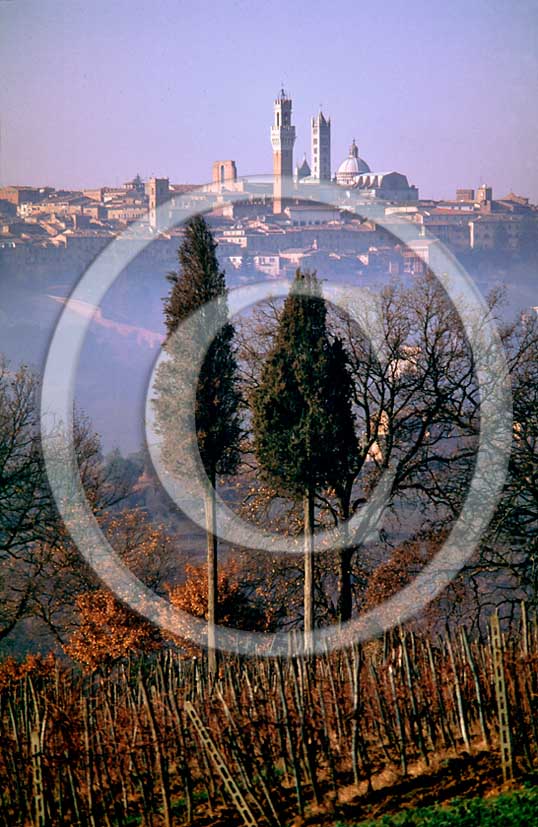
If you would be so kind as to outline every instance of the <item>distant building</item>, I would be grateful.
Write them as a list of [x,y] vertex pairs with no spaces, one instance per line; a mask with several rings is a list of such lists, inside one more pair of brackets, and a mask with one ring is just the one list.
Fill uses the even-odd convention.
[[111,221],[119,221],[123,223],[129,223],[144,218],[147,214],[147,210],[145,206],[125,203],[108,203],[105,208],[107,219]]
[[312,163],[311,172],[312,178],[319,181],[331,181],[331,125],[330,118],[326,119],[321,110],[316,117],[311,118],[311,159]]
[[414,275],[423,273],[427,271],[439,247],[439,241],[436,237],[431,239],[422,239],[410,242],[404,246],[397,245],[403,260],[403,272]]
[[409,185],[407,177],[401,173],[395,172],[390,172],[386,173],[369,173],[358,176],[355,181],[354,189],[367,198],[377,199],[400,203],[416,202],[418,199],[418,189],[413,185]]
[[348,156],[340,165],[336,173],[336,183],[342,186],[351,187],[355,184],[357,177],[362,174],[370,172],[370,168],[364,159],[359,157],[359,151],[354,138],[350,147]]
[[311,169],[306,158],[306,152],[305,154],[301,165],[297,165],[295,169],[295,178],[297,181],[301,181],[311,176]]
[[322,225],[330,221],[335,221],[340,218],[339,210],[329,205],[320,205],[314,204],[302,203],[297,205],[290,205],[285,208],[285,212],[289,217],[293,226]]
[[104,198],[105,188],[101,187],[101,188],[88,189],[83,191],[83,195],[88,198],[95,201],[99,202],[103,202]]
[[336,183],[341,186],[350,189],[358,190],[363,197],[370,199],[378,199],[400,203],[416,202],[418,198],[418,189],[413,185],[409,185],[407,177],[395,171],[382,173],[372,172],[367,162],[359,156],[359,151],[354,138],[348,156],[339,166],[335,177]]
[[476,202],[481,203],[492,202],[492,188],[484,184],[480,187],[479,187],[476,193]]
[[538,222],[535,218],[522,215],[496,214],[480,214],[469,221],[469,244],[471,249],[478,251],[502,250],[507,251],[519,250],[526,239],[533,236],[538,240]]
[[474,211],[470,210],[464,211],[441,207],[420,208],[413,218],[419,227],[421,236],[426,239],[426,232],[430,233],[445,244],[455,252],[461,252],[469,249],[469,220]]
[[145,186],[143,180],[138,173],[133,180],[125,182],[124,187],[125,191],[134,191],[143,195],[145,191]]
[[39,201],[43,197],[43,193],[37,188],[25,186],[8,186],[0,188],[0,200],[6,201],[17,206],[27,202],[32,203]]
[[506,196],[500,199],[503,204],[512,205],[512,204],[516,205],[520,207],[529,208],[529,198],[527,197],[520,196],[512,192]]
[[474,202],[475,198],[475,190],[468,188],[461,188],[456,190],[456,201],[461,202]]
[[274,122],[271,128],[271,141],[273,152],[273,172],[274,176],[273,195],[274,199],[273,210],[275,214],[280,214],[284,208],[286,199],[290,197],[290,188],[293,172],[293,149],[295,141],[295,127],[291,124],[292,100],[283,88],[274,102]]
[[225,160],[223,161],[214,161],[212,169],[212,179],[213,183],[222,186],[228,183],[235,183],[237,180],[237,170],[235,160]]
[[151,227],[156,230],[159,229],[157,214],[158,208],[170,198],[169,178],[151,178],[148,182],[146,189],[149,201],[149,222]]
[[256,269],[272,277],[278,277],[280,274],[280,257],[277,253],[272,255],[257,255],[253,256],[253,264]]

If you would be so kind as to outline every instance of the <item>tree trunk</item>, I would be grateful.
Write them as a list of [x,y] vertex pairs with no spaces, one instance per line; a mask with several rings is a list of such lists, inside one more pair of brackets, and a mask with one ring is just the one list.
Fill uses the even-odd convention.
[[351,565],[354,549],[352,548],[341,548],[339,552],[339,573],[338,596],[338,603],[337,610],[339,623],[342,624],[350,620],[352,615],[352,600],[351,577]]
[[206,492],[205,501],[205,509],[207,552],[208,603],[207,613],[208,631],[207,641],[208,649],[208,669],[210,674],[215,674],[217,667],[216,631],[218,596],[218,569],[217,550],[216,515],[215,492],[215,476],[213,473],[211,480],[211,488]]
[[342,498],[342,526],[343,542],[342,546],[339,550],[338,565],[339,570],[338,575],[338,588],[337,607],[338,623],[342,624],[351,620],[352,612],[351,564],[355,549],[347,546],[349,539],[349,529],[348,525],[350,506],[349,501],[349,497],[346,493]]
[[313,636],[315,615],[314,606],[314,495],[312,490],[307,489],[304,496],[304,650],[305,654],[311,654],[313,650]]

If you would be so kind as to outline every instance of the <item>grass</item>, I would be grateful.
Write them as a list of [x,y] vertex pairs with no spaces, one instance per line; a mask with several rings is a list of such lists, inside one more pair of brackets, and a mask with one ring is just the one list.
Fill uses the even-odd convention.
[[[456,799],[448,806],[438,805],[407,810],[393,816],[387,815],[375,820],[362,821],[353,825],[355,827],[478,827],[532,827],[538,823],[538,786],[527,786],[520,790],[504,793],[491,798]],[[350,824],[339,823],[334,827],[352,827]]]

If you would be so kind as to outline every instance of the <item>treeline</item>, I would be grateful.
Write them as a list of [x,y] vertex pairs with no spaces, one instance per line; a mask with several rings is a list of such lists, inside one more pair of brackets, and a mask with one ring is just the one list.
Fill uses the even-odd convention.
[[[386,795],[395,797],[406,778],[431,771],[438,782],[431,794],[441,800],[449,765],[460,775],[459,791],[464,793],[466,772],[471,785],[495,786],[502,780],[499,750],[499,697],[496,688],[494,643],[470,639],[464,629],[436,640],[397,629],[380,641],[313,659],[222,659],[217,677],[208,673],[206,659],[185,660],[172,650],[140,660],[129,659],[111,671],[98,671],[81,678],[51,659],[23,666],[5,662],[0,671],[0,823],[6,827],[48,827],[53,825],[125,827],[135,823],[150,827],[195,824],[285,825],[294,815],[316,812],[330,819],[366,817],[372,790],[380,801],[387,778],[392,777]],[[509,771],[519,774],[531,771],[538,757],[538,626],[523,615],[523,626],[504,643],[502,657],[510,740]]]

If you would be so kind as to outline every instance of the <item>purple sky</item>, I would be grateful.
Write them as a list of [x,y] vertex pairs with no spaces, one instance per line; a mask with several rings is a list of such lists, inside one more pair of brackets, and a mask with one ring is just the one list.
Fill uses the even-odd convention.
[[273,99],[282,81],[292,94],[297,135],[296,160],[309,148],[309,119],[321,102],[333,125],[332,169],[346,156],[352,136],[373,170],[404,172],[424,196],[449,197],[457,186],[476,186],[485,179],[499,196],[511,190],[538,200],[538,0],[390,0],[383,2],[296,0],[212,0],[201,3],[163,0],[0,0],[0,56],[1,182],[74,187],[121,183],[136,174],[169,176],[173,182],[206,182],[214,159],[235,158],[240,175],[271,171],[269,132]]

